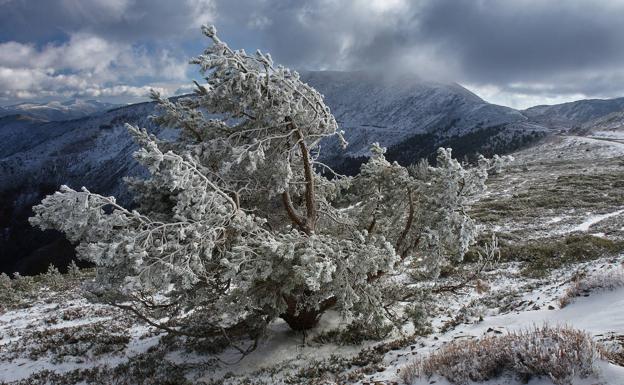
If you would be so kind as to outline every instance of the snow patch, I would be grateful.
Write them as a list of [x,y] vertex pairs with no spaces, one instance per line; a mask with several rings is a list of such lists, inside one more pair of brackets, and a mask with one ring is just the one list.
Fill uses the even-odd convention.
[[583,222],[577,226],[571,229],[572,232],[576,231],[587,232],[591,226],[604,220],[624,213],[624,209],[613,212],[600,215],[593,215],[589,217]]

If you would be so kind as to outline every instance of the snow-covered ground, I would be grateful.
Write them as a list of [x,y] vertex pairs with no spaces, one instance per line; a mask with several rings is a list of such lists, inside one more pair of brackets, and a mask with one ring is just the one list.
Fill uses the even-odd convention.
[[[272,324],[256,350],[240,361],[237,353],[229,351],[220,354],[218,363],[211,354],[188,350],[183,344],[172,343],[165,334],[139,322],[114,307],[87,302],[79,285],[60,288],[44,283],[33,285],[29,294],[33,300],[0,304],[0,384],[148,383],[263,384],[319,384],[334,383],[389,384],[401,383],[406,368],[451,342],[500,335],[545,324],[553,326],[566,325],[590,333],[593,339],[611,349],[624,349],[624,285],[583,292],[562,309],[561,301],[580,277],[600,277],[614,271],[623,271],[624,249],[621,242],[624,238],[624,144],[605,138],[565,136],[550,139],[539,146],[520,151],[508,172],[491,178],[488,197],[474,208],[473,215],[484,224],[486,231],[496,231],[512,252],[531,242],[554,253],[570,242],[592,242],[591,254],[580,254],[552,265],[546,264],[538,277],[527,273],[527,261],[521,258],[505,260],[481,276],[485,289],[472,284],[456,293],[439,294],[427,307],[432,316],[430,333],[415,334],[410,324],[381,341],[367,341],[355,345],[331,343],[314,338],[341,325],[339,317],[331,312],[324,316],[318,329],[309,333],[304,343],[302,334],[293,332],[280,320]],[[624,385],[624,369],[602,358],[596,362],[597,375],[587,379],[576,378],[574,384]],[[449,384],[445,378],[413,377],[412,384]],[[522,381],[508,374],[485,383],[519,385]],[[543,377],[529,379],[531,385],[550,385],[552,380]]]
[[[531,298],[542,304],[532,309],[484,317],[483,321],[459,326],[452,331],[441,336],[430,346],[412,351],[416,351],[418,355],[422,355],[444,344],[455,340],[477,338],[490,335],[530,329],[535,326],[549,325],[554,326],[568,326],[588,332],[597,340],[608,340],[616,336],[624,335],[624,286],[613,291],[600,291],[579,299],[564,308],[560,308],[558,301],[565,287],[558,283],[554,285],[546,285],[526,295],[527,299]],[[624,384],[624,368],[601,360],[598,364],[600,375],[588,380],[578,378],[574,384]],[[608,264],[599,268],[594,274],[610,269],[622,269],[620,260],[620,266]],[[536,379],[530,384],[551,384],[549,379]],[[424,378],[414,384],[429,384],[431,380]],[[437,384],[448,384],[444,379],[436,378]],[[516,384],[517,382],[510,378],[503,383]],[[500,379],[491,383],[502,383]],[[397,351],[397,357],[402,354]],[[388,376],[388,380],[393,379]]]
[[514,153],[515,160],[508,171],[493,178],[489,184],[489,196],[475,207],[473,215],[496,231],[533,238],[574,233],[605,233],[617,239],[624,237],[620,229],[624,223],[624,196],[622,192],[624,143],[608,139],[567,135],[549,138],[539,145]]
[[590,215],[587,219],[577,226],[571,229],[571,231],[578,231],[587,232],[590,228],[592,226],[602,221],[612,217],[618,216],[624,213],[624,210],[618,210],[613,212],[605,214],[597,215]]
[[[403,345],[396,345],[382,354],[381,361],[373,365],[375,371],[361,374],[354,379],[354,383],[391,384],[401,382],[401,370],[451,341],[497,335],[547,324],[553,326],[565,325],[589,332],[595,340],[608,343],[624,335],[624,286],[613,290],[597,289],[584,297],[574,298],[571,304],[561,309],[559,301],[571,284],[571,277],[582,271],[589,276],[597,276],[617,270],[624,271],[624,253],[618,257],[598,260],[556,270],[546,279],[536,280],[523,277],[513,264],[503,264],[485,274],[483,278],[489,284],[489,291],[479,293],[472,287],[468,287],[459,294],[443,297],[434,312],[438,314],[432,321],[434,333],[412,339]],[[162,335],[120,314],[116,309],[77,298],[62,302],[66,294],[47,292],[42,302],[29,307],[10,310],[0,315],[0,383],[11,383],[45,370],[69,374],[73,371],[97,368],[112,368],[148,352],[157,346]],[[302,345],[302,336],[289,330],[282,322],[275,323],[257,349],[238,363],[238,356],[227,352],[219,356],[223,362],[232,362],[201,372],[192,369],[188,375],[196,380],[229,379],[224,383],[238,383],[251,378],[269,383],[281,383],[290,377],[290,383],[307,383],[313,379],[293,377],[293,373],[337,357],[345,359],[358,356],[364,350],[385,342],[370,341],[360,345],[341,345],[314,342],[314,335],[339,325],[339,318],[330,312],[317,330],[309,335],[306,343]],[[600,374],[590,380],[580,379],[573,384],[600,384],[619,385],[624,383],[624,369],[600,359],[596,364]],[[209,357],[180,350],[169,352],[165,357],[168,361],[180,364],[189,362],[206,363]],[[323,381],[344,381],[345,376],[358,368],[346,364],[338,373],[326,374]],[[444,378],[416,378],[413,384],[448,384]],[[92,330],[86,336],[93,341],[93,346],[80,346],[81,334],[86,330]],[[488,384],[521,384],[512,377],[507,376]],[[530,384],[551,384],[550,379],[533,379]],[[64,344],[71,348],[61,351],[62,346],[44,346],[51,343]],[[127,336],[123,342],[116,341],[114,336]],[[110,349],[98,349],[96,340]],[[64,340],[46,338],[59,334]],[[386,342],[401,338],[396,334]]]
[[619,141],[624,141],[624,130],[614,130],[612,131],[595,131],[591,133],[591,137],[594,138],[611,139]]

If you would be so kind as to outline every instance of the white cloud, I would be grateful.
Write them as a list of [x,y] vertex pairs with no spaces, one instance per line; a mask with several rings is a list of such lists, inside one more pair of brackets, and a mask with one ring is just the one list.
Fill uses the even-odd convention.
[[493,85],[485,85],[468,84],[463,85],[486,101],[495,104],[507,106],[518,109],[524,109],[539,105],[550,105],[574,101],[589,98],[586,94],[577,92],[558,94],[545,94],[538,92],[533,93],[529,92],[521,92],[503,88]]
[[357,0],[354,2],[354,6],[361,7],[366,9],[367,8],[374,12],[379,13],[393,12],[402,11],[408,8],[409,4],[404,0]]
[[183,42],[192,36],[201,40],[200,25],[211,22],[215,16],[214,0],[47,0],[37,4],[20,0],[0,0],[0,102],[4,104],[20,99],[64,98],[78,96],[109,97],[119,96],[142,97],[151,86],[162,87],[167,92],[172,92],[187,81],[188,59]]
[[[150,87],[142,83],[149,82],[171,82],[174,90],[186,79],[187,60],[174,57],[166,48],[151,53],[144,47],[109,41],[94,35],[83,33],[75,33],[65,44],[48,44],[40,48],[30,44],[23,44],[13,41],[0,44],[0,97],[6,100],[39,97],[72,97],[76,96],[105,97],[121,96],[134,97],[144,97]],[[138,78],[142,84],[131,85],[138,82]]]
[[202,25],[210,23],[215,17],[215,6],[213,0],[187,0],[190,11],[189,13],[192,17],[189,27],[195,30]]
[[247,27],[252,30],[262,30],[266,28],[271,25],[272,21],[268,17],[264,15],[252,14],[249,18],[249,19],[247,23]]

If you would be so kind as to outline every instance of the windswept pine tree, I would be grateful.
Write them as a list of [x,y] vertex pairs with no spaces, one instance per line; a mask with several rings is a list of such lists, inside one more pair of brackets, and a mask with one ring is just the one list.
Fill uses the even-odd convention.
[[476,167],[466,168],[451,156],[451,149],[439,149],[435,168],[424,162],[408,168],[386,161],[382,147],[371,143],[372,155],[353,178],[339,175],[318,161],[321,140],[331,136],[347,145],[323,97],[289,69],[274,64],[269,54],[232,49],[218,38],[214,26],[202,29],[213,44],[201,55],[194,59],[206,81],[196,85],[196,94],[173,102],[153,93],[162,113],[153,119],[159,124],[179,128],[181,134],[173,141],[160,140],[139,127],[127,126],[140,147],[134,157],[149,170],[149,178],[127,180],[136,198],[135,211],[119,206],[113,198],[63,186],[34,209],[33,225],[60,230],[76,245],[79,257],[97,265],[97,293],[156,325],[155,319],[167,315],[168,323],[158,325],[173,333],[216,338],[228,343],[246,335],[257,338],[266,325],[281,316],[295,331],[313,328],[327,309],[337,309],[348,322],[375,327],[387,321],[389,307],[405,282],[397,277],[408,270],[434,280],[445,263],[461,259],[477,236],[478,228],[465,209],[484,192],[488,169],[497,168],[507,159],[481,160]]

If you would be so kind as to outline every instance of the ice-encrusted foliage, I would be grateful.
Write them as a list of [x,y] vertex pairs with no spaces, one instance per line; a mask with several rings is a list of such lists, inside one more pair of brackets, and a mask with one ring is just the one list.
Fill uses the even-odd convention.
[[391,243],[402,260],[417,260],[417,266],[433,276],[437,274],[441,264],[451,259],[461,260],[477,235],[477,225],[466,213],[466,207],[484,192],[488,171],[503,167],[511,158],[502,156],[491,160],[481,158],[477,167],[465,168],[456,160],[451,157],[451,149],[439,148],[436,167],[431,166],[425,161],[407,168],[403,167],[396,163],[391,163],[384,158],[384,149],[374,144],[371,150],[373,155],[368,162],[363,165],[360,172],[353,180],[351,187],[346,195],[348,200],[359,203],[348,209],[348,215],[356,221],[358,227],[366,231],[370,237],[380,233]]
[[[209,170],[222,176],[228,188],[239,193],[243,199],[264,194],[269,197],[280,194],[289,189],[289,185],[299,179],[304,170],[300,163],[308,160],[299,153],[300,147],[313,148],[321,138],[336,134],[337,123],[319,93],[299,79],[299,74],[281,66],[275,67],[269,54],[264,54],[259,51],[250,56],[243,50],[232,50],[217,37],[214,27],[204,27],[202,32],[214,42],[203,54],[192,60],[206,77],[206,86],[198,85],[196,97],[183,99],[174,103],[153,95],[160,103],[162,114],[156,118],[156,122],[182,128],[182,140],[179,144],[193,147],[194,156]],[[219,115],[220,119],[209,118],[206,113],[213,117]]]
[[313,328],[323,311],[332,306],[362,326],[383,320],[383,303],[388,303],[386,285],[398,267],[410,264],[434,277],[441,263],[452,258],[461,258],[476,236],[476,226],[463,209],[484,190],[484,182],[493,163],[483,159],[477,167],[468,169],[452,158],[450,150],[441,148],[435,168],[424,163],[409,169],[387,161],[378,145],[372,147],[373,155],[356,177],[325,177],[317,170],[328,167],[316,162],[320,139],[334,135],[343,141],[335,120],[319,93],[301,81],[297,73],[273,64],[269,54],[234,51],[219,39],[213,27],[202,28],[213,44],[192,62],[199,65],[207,84],[197,84],[196,95],[172,101],[153,94],[162,114],[154,118],[158,124],[180,128],[181,134],[175,141],[163,141],[136,127],[127,126],[140,147],[134,157],[149,170],[150,178],[127,180],[136,198],[136,211],[119,206],[113,198],[64,186],[36,207],[31,222],[38,227],[62,230],[77,247],[79,257],[96,263],[99,289],[116,293],[124,301],[135,301],[137,314],[168,316],[168,330],[182,331],[174,321],[199,322],[208,326],[190,328],[221,335],[262,326],[280,316],[294,329]]

